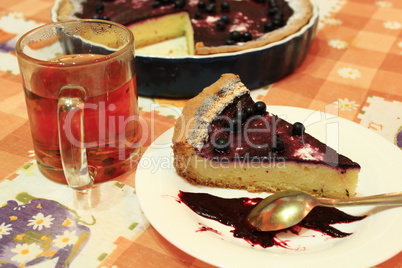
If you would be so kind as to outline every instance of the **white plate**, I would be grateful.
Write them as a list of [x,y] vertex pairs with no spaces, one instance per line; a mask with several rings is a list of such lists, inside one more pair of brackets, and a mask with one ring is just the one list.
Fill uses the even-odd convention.
[[[140,161],[136,176],[136,190],[143,212],[157,231],[178,248],[203,261],[221,267],[249,267],[250,265],[258,267],[312,267],[369,267],[385,261],[399,252],[402,248],[402,208],[378,207],[355,207],[341,208],[345,212],[355,215],[369,214],[367,218],[357,222],[345,224],[338,224],[334,227],[353,234],[345,238],[332,238],[311,230],[303,230],[300,235],[285,234],[282,238],[289,244],[289,248],[273,247],[264,249],[259,246],[252,246],[242,239],[234,238],[230,232],[231,228],[200,216],[178,201],[179,190],[191,192],[203,192],[222,197],[264,197],[264,194],[252,194],[245,191],[192,186],[177,175],[173,167],[173,157],[171,147],[172,128],[154,141]],[[382,137],[359,125],[344,119],[317,111],[281,106],[271,106],[268,110],[291,122],[299,121],[304,123],[308,132],[357,162],[362,166],[358,188],[358,195],[366,195],[402,191],[402,152],[394,145]],[[202,226],[210,227],[219,232],[199,231]]]

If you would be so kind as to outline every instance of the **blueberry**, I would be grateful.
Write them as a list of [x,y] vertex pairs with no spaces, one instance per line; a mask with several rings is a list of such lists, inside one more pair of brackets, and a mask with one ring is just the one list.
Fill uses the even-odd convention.
[[216,140],[214,145],[215,149],[222,150],[227,150],[229,146],[229,142],[228,139],[224,137],[221,137]]
[[220,20],[224,22],[225,24],[229,24],[230,22],[230,17],[227,15],[222,15]]
[[275,30],[277,28],[272,21],[269,21],[265,23],[264,26],[264,30],[265,32],[269,32]]
[[174,6],[176,9],[180,9],[184,7],[185,5],[185,0],[175,0],[174,2]]
[[272,147],[273,151],[280,152],[284,150],[284,144],[282,140],[277,139],[273,141]]
[[299,122],[297,122],[292,125],[292,134],[298,136],[300,136],[304,134],[305,130],[305,128],[303,124]]
[[276,0],[268,0],[268,4],[271,8],[276,7],[277,7],[277,5]]
[[276,14],[272,16],[272,21],[275,26],[283,26],[284,22],[283,14],[281,13],[276,13]]
[[226,23],[224,21],[220,20],[218,20],[216,24],[216,29],[219,31],[224,31],[226,27]]
[[221,4],[221,11],[230,11],[230,3],[226,1],[223,1]]
[[225,41],[224,44],[227,45],[234,45],[235,43],[233,40],[229,39]]
[[280,11],[279,8],[275,7],[271,7],[273,8],[269,8],[268,12],[268,16],[271,17],[272,17],[276,14],[281,12]]
[[100,16],[98,14],[94,14],[92,17],[92,19],[100,19]]
[[283,20],[273,20],[273,24],[274,24],[276,28],[278,28],[284,25],[283,22]]
[[203,18],[202,15],[202,13],[198,11],[195,13],[195,19],[197,19],[198,20]]
[[105,15],[100,18],[103,20],[105,20],[110,21],[110,17],[109,17],[106,15]]
[[256,114],[261,115],[265,113],[266,111],[266,104],[264,102],[260,101],[256,102],[255,102],[253,106],[254,106],[254,110]]
[[282,12],[276,12],[276,13],[272,15],[272,19],[275,20],[283,20],[284,16]]
[[242,34],[238,31],[233,31],[229,33],[231,34],[230,35],[229,38],[234,41],[237,42],[239,42],[241,40]]
[[252,106],[247,106],[244,110],[248,118],[249,117],[250,117],[254,115],[255,111],[254,112],[254,107]]
[[206,12],[210,14],[215,12],[216,10],[216,5],[212,3],[211,3],[207,5],[205,9]]
[[160,2],[158,1],[152,1],[152,8],[158,8],[160,6]]
[[95,9],[97,13],[99,13],[103,12],[105,7],[103,3],[104,2],[97,2],[95,5]]
[[244,32],[242,35],[242,39],[244,42],[251,41],[252,39],[252,34],[249,32]]
[[202,0],[200,0],[197,4],[198,9],[201,9],[202,10],[206,8],[206,2]]

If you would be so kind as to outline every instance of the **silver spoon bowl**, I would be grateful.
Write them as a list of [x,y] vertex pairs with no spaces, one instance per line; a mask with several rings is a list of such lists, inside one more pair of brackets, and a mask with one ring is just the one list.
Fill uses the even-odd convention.
[[284,229],[295,225],[305,218],[312,209],[317,206],[333,207],[340,206],[374,205],[402,205],[402,192],[375,195],[362,197],[358,197],[343,199],[338,199],[316,198],[302,191],[283,191],[271,195],[264,199],[255,206],[249,214],[247,219],[252,226],[261,231],[275,231]]

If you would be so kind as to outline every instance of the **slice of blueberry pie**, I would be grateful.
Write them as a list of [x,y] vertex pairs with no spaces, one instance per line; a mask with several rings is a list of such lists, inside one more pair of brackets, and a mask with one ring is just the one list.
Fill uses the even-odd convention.
[[284,190],[302,190],[317,196],[321,196],[333,198],[347,198],[355,195],[360,168],[359,164],[344,156],[339,154],[334,150],[307,133],[303,124],[299,122],[290,123],[267,111],[265,103],[260,101],[254,102],[248,90],[235,74],[224,74],[218,81],[203,90],[199,95],[188,101],[175,125],[173,139],[174,165],[178,174],[193,184],[216,187],[239,189],[245,189],[251,192],[274,192]]
[[126,25],[134,32],[135,36],[136,47],[138,48],[185,35],[188,45],[189,54],[203,55],[238,51],[263,46],[280,40],[298,31],[309,22],[313,12],[310,0],[137,0],[133,1],[125,0],[120,1],[110,0],[58,0],[57,20],[62,20],[80,18],[92,18],[110,20]]

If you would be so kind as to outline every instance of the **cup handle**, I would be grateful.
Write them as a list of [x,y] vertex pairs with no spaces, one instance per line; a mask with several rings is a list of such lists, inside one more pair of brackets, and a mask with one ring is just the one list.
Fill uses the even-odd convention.
[[85,191],[91,187],[93,183],[93,179],[89,173],[87,159],[84,136],[84,102],[86,94],[85,89],[79,86],[65,86],[60,89],[58,99],[58,122],[59,144],[62,164],[65,177],[69,186],[74,189],[80,191]]

